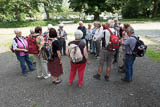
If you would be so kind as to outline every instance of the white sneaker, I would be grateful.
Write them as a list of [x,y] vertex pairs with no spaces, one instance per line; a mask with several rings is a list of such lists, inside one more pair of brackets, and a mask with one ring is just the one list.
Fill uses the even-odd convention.
[[48,74],[48,77],[51,77],[51,74]]
[[45,76],[44,79],[50,78],[49,77],[49,76]]

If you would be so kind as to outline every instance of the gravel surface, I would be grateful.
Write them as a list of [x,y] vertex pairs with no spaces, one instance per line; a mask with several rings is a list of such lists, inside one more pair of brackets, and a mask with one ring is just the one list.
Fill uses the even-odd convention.
[[[67,82],[69,77],[70,68],[69,59],[65,56],[63,56],[63,65],[64,73],[62,77],[63,82],[59,85],[55,85],[51,83],[51,78],[44,80],[38,80],[36,77],[36,71],[29,73],[27,77],[23,77],[21,74],[19,63],[16,59],[15,55],[9,52],[6,52],[5,47],[1,46],[0,49],[0,107],[160,107],[160,72],[159,74],[160,68],[160,63],[152,61],[146,56],[142,58],[137,58],[134,65],[134,81],[131,83],[123,83],[120,79],[125,75],[117,72],[117,65],[113,65],[113,68],[111,73],[110,82],[105,82],[103,76],[100,81],[94,79],[93,76],[97,72],[98,62],[91,54],[89,57],[91,64],[87,65],[84,76],[84,83],[83,87],[79,88],[77,86],[77,76],[74,83],[72,86],[68,86]],[[154,39],[159,40],[158,38],[160,34],[160,23],[156,22],[150,23],[144,23],[132,24],[138,34],[143,36],[142,37],[144,41],[145,39],[145,43],[149,44],[150,46],[159,47],[159,44],[152,41],[150,41]],[[9,29],[4,29],[0,28],[0,37],[3,36],[3,39],[0,40],[0,44],[6,43],[6,42],[14,37],[13,28]],[[75,24],[71,25],[66,25],[65,28],[71,35],[75,31],[78,25]],[[25,28],[21,28],[24,35],[28,35],[30,27]],[[70,35],[69,40],[71,40],[74,38]],[[147,34],[149,38],[144,38]],[[46,27],[43,27],[45,32]],[[103,71],[103,75],[106,73]]]
[[[8,53],[4,53],[0,55],[0,87],[0,101],[1,107],[160,107],[160,78],[160,72],[159,74],[160,68],[159,63],[155,62],[149,60],[147,56],[141,58],[137,58],[135,62],[134,71],[134,81],[131,83],[126,83],[119,80],[125,75],[117,72],[116,65],[114,65],[111,74],[110,81],[108,82],[104,81],[104,77],[102,76],[101,80],[96,80],[92,77],[97,71],[97,64],[98,66],[97,60],[91,54],[90,57],[91,64],[87,66],[84,76],[84,83],[83,87],[79,88],[77,86],[77,76],[74,83],[72,86],[68,86],[67,82],[68,82],[70,68],[69,59],[65,56],[63,56],[63,63],[64,73],[61,78],[63,81],[60,85],[55,85],[51,83],[51,78],[44,80],[38,80],[36,77],[36,71],[29,73],[27,77],[22,77],[19,64],[14,54]],[[105,73],[103,71],[103,76]]]

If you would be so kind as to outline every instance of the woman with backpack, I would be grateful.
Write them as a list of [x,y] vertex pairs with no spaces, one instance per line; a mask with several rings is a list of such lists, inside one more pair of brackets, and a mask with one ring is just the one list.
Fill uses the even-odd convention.
[[75,40],[70,42],[68,45],[66,52],[66,56],[67,54],[71,59],[71,63],[70,61],[71,67],[71,68],[69,80],[69,85],[72,85],[73,83],[74,77],[75,79],[76,72],[78,69],[78,85],[80,88],[83,84],[83,75],[85,70],[86,64],[87,63],[89,63],[88,59],[88,55],[87,50],[85,44],[81,39],[83,36],[83,32],[81,30],[77,30],[74,34],[75,36]]
[[51,52],[51,58],[49,60],[48,65],[48,69],[52,76],[52,83],[57,84],[61,83],[61,80],[59,78],[63,73],[62,63],[61,59],[60,44],[58,40],[57,39],[57,33],[55,29],[53,28],[52,27],[49,31],[49,41],[52,41],[50,42]]
[[19,60],[22,71],[23,76],[27,76],[27,74],[25,62],[26,62],[30,71],[34,71],[35,69],[32,65],[32,63],[29,58],[28,49],[28,44],[26,39],[22,36],[22,32],[18,29],[17,28],[14,32],[16,35],[16,37],[14,38],[12,46],[13,46],[13,49],[16,55],[18,60]]

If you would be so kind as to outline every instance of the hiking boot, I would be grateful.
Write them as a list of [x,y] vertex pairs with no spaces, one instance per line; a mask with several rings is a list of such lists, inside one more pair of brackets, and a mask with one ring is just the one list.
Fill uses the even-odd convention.
[[104,76],[105,80],[108,81],[109,81],[109,77],[108,76]]
[[102,77],[98,74],[94,75],[93,74],[93,78],[94,78],[98,80],[100,80],[100,77]]
[[132,80],[127,80],[124,78],[120,79],[125,82],[132,82]]

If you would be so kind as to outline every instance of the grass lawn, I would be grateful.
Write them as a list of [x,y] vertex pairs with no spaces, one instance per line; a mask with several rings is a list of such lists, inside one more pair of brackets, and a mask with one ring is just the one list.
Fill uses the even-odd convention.
[[149,58],[156,61],[160,61],[160,53],[158,53],[150,49],[147,49],[146,55],[150,57]]

